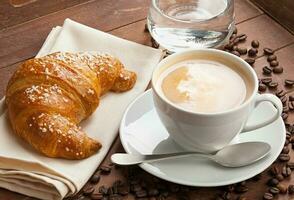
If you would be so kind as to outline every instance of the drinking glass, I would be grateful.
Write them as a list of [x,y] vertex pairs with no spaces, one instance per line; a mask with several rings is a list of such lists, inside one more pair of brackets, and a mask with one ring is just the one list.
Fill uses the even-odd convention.
[[228,40],[234,29],[234,0],[152,0],[147,19],[147,24],[149,31],[154,39],[164,48],[171,52],[177,52],[189,48],[215,48],[220,46]]

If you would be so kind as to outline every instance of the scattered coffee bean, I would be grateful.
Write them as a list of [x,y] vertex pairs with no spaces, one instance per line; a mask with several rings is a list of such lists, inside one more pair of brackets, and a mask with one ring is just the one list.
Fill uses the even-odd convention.
[[224,47],[224,49],[226,49],[230,51],[232,50],[234,45],[232,44],[234,43],[228,43],[230,44],[226,44]]
[[95,193],[92,193],[90,197],[91,197],[92,200],[101,200],[103,198],[103,194],[102,194],[98,192],[93,192]]
[[273,70],[274,73],[279,74],[283,72],[283,68],[281,67],[275,67]]
[[286,186],[283,184],[279,183],[277,186],[278,190],[279,189],[281,194],[283,194],[287,193],[287,186]]
[[240,42],[242,42],[246,40],[247,39],[247,35],[245,34],[241,34],[236,36],[238,37]]
[[251,58],[246,58],[245,60],[248,64],[252,66],[255,62],[255,59]]
[[240,38],[238,36],[234,38],[233,37],[232,42],[235,46],[236,45],[240,42]]
[[284,106],[283,108],[283,112],[286,113],[288,113],[289,109],[288,106]]
[[258,40],[254,40],[251,42],[251,46],[254,48],[258,48],[259,46],[259,41]]
[[281,97],[286,95],[286,92],[283,90],[281,89],[277,91],[276,94],[277,97]]
[[111,167],[103,165],[100,167],[100,170],[103,175],[104,174],[109,174],[111,171]]
[[233,31],[233,34],[237,34],[238,30],[236,26]]
[[95,184],[99,182],[100,178],[100,175],[99,174],[95,174],[91,177],[90,182]]
[[255,57],[258,52],[259,51],[255,48],[250,48],[248,51],[248,55],[251,57]]
[[287,163],[287,165],[291,170],[294,169],[294,162],[291,162]]
[[272,194],[270,193],[264,193],[263,199],[266,200],[272,200],[274,198]]
[[294,95],[290,95],[289,97],[289,101],[294,101]]
[[286,79],[285,82],[285,86],[292,87],[294,84],[294,80]]
[[272,73],[272,69],[267,66],[264,66],[262,69],[264,74],[269,75]]
[[272,55],[274,52],[272,49],[268,48],[264,48],[263,50],[265,55]]
[[247,49],[246,48],[238,47],[237,50],[238,51],[240,55],[245,55],[247,53]]
[[270,186],[276,186],[280,183],[279,182],[276,178],[272,178],[268,180],[267,185]]
[[147,197],[147,192],[145,190],[142,190],[135,192],[136,197],[140,198],[145,197]]
[[288,114],[284,113],[283,112],[281,116],[283,120],[286,120],[288,118]]
[[152,188],[148,190],[148,196],[155,196],[159,195],[159,190],[155,188]]
[[274,195],[278,194],[280,191],[277,187],[271,187],[270,189],[269,187],[269,192]]
[[282,96],[281,98],[280,96],[280,99],[283,104],[284,105],[285,105],[287,101],[287,97],[286,96]]
[[266,89],[266,85],[262,83],[260,83],[258,89],[260,92],[264,92]]
[[286,162],[290,160],[290,158],[289,154],[285,154],[283,153],[279,155],[279,160],[283,162]]
[[282,175],[285,177],[289,177],[291,174],[292,170],[289,168],[291,167],[285,166],[282,168]]
[[230,192],[224,192],[221,196],[223,200],[231,200],[232,195],[231,194]]
[[277,82],[270,82],[268,85],[268,87],[272,89],[277,88],[278,84]]
[[125,196],[129,194],[129,187],[125,186],[122,186],[118,188],[118,193],[123,196]]
[[238,51],[234,50],[231,52],[231,53],[239,57],[240,57],[240,53]]
[[91,185],[86,185],[83,189],[83,191],[82,189],[83,194],[87,196],[88,195],[90,195],[94,192],[95,188]]
[[278,167],[274,165],[274,166],[271,167],[270,171],[269,171],[272,176],[274,176],[278,175],[280,171]]
[[280,63],[276,60],[274,60],[270,62],[270,66],[273,67],[277,67],[279,64]]
[[289,111],[290,109],[291,111],[294,110],[294,105],[293,101],[290,101],[288,104]]
[[230,40],[236,37],[236,34],[233,33],[230,37]]
[[277,60],[277,56],[275,55],[271,55],[269,57],[268,55],[267,61],[269,62],[273,62],[271,61]]
[[263,83],[266,85],[267,85],[272,82],[272,78],[262,78],[261,81]]
[[108,194],[108,189],[103,185],[99,187],[98,191],[104,195]]
[[130,189],[132,192],[136,192],[142,190],[142,187],[138,184],[134,184],[133,186],[132,184]]
[[288,188],[288,193],[290,194],[294,194],[294,185],[289,185]]
[[248,191],[248,187],[244,185],[237,185],[235,188],[235,192],[238,193],[244,193]]
[[284,180],[284,176],[282,174],[278,174],[277,176],[276,174],[276,179],[280,180],[278,181],[283,181]]
[[289,147],[285,146],[286,147],[283,147],[282,153],[284,154],[288,154],[290,151]]

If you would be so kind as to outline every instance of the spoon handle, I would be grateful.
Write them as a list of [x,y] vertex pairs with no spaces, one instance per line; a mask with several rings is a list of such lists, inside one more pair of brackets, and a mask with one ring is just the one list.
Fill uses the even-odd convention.
[[144,162],[151,162],[175,158],[183,157],[191,155],[196,155],[201,157],[212,158],[213,155],[204,154],[200,153],[192,152],[180,152],[180,153],[160,154],[146,155],[136,154],[136,155],[124,153],[117,153],[112,155],[111,158],[112,162],[119,165],[129,165],[140,164]]

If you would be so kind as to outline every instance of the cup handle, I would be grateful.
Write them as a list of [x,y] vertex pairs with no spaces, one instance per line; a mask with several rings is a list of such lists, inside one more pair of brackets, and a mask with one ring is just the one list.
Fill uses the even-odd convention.
[[242,132],[246,132],[254,130],[265,126],[270,124],[279,118],[282,113],[283,109],[283,106],[279,98],[274,95],[270,94],[261,94],[263,95],[258,95],[256,98],[254,108],[255,108],[262,102],[267,101],[273,104],[276,109],[276,114],[269,119],[262,122],[257,123],[252,125],[245,125],[243,128]]

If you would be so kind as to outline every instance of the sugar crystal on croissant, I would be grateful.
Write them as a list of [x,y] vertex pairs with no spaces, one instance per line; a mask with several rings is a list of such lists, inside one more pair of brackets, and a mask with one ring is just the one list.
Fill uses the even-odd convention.
[[70,159],[82,159],[91,156],[101,148],[101,144],[97,141],[87,136],[78,125],[83,120],[90,116],[99,105],[100,96],[109,91],[119,92],[123,92],[132,88],[136,81],[136,73],[124,69],[123,65],[118,59],[106,54],[90,53],[74,53],[58,52],[39,58],[31,59],[23,63],[13,75],[8,84],[6,92],[6,102],[8,109],[9,118],[14,132],[30,144],[38,151],[49,157],[54,157]]

